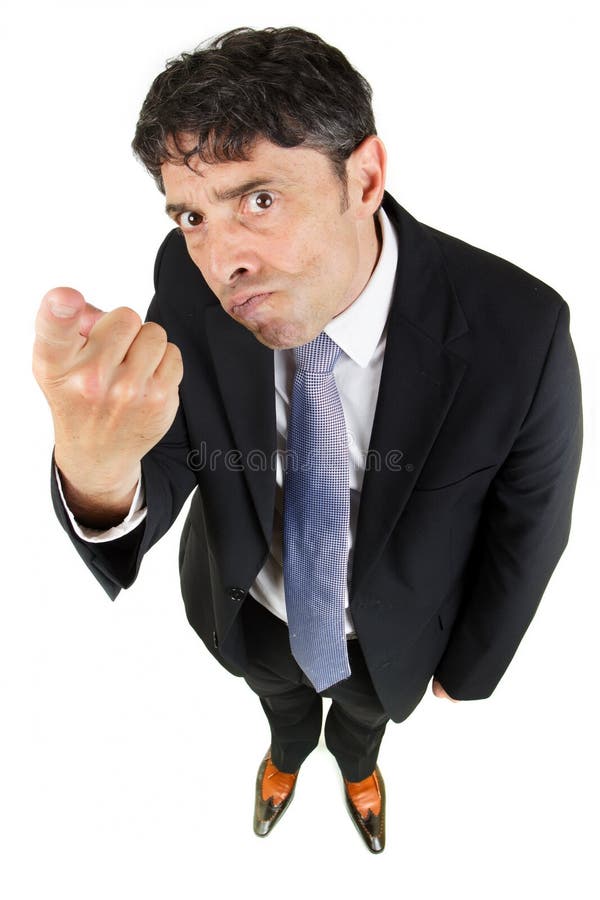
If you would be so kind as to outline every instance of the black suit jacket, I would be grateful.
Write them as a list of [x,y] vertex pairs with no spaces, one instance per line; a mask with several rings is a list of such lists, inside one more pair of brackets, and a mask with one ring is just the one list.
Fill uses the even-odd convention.
[[[567,541],[582,441],[580,376],[569,332],[569,307],[552,288],[510,263],[417,221],[386,193],[383,205],[398,234],[399,254],[381,381],[361,498],[349,595],[353,620],[377,693],[392,718],[402,719],[407,659],[428,626],[435,621],[444,637],[427,665],[454,699],[481,699],[491,695],[517,649]],[[87,544],[74,536],[52,480],[55,510],[77,549],[112,599],[136,578],[143,555],[171,526],[190,491],[195,491],[180,543],[181,582],[187,617],[209,649],[236,674],[246,659],[240,608],[268,553],[274,513],[276,439],[273,353],[224,312],[188,255],[183,237],[176,228],[164,239],[155,264],[155,293],[147,317],[162,324],[183,354],[185,373],[180,388],[180,407],[169,433],[141,461],[149,515],[133,533],[110,544]]]

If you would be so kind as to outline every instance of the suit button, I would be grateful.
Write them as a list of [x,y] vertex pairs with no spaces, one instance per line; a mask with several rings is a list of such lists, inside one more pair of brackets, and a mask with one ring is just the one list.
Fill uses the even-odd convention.
[[242,602],[245,598],[247,593],[244,589],[237,587],[232,587],[229,592],[230,599],[237,602]]
[[213,631],[212,635],[213,639],[213,645],[215,649],[218,649],[219,644],[218,643],[218,639],[216,631]]

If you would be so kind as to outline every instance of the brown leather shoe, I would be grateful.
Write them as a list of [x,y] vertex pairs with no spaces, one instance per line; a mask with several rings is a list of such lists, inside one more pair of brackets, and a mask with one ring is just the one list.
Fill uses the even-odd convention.
[[256,785],[254,817],[254,832],[259,836],[266,836],[272,829],[290,803],[294,794],[298,772],[291,774],[280,771],[272,762],[269,748],[261,763],[257,774]]
[[373,773],[365,779],[359,782],[350,782],[344,779],[345,792],[347,808],[353,821],[370,851],[376,853],[383,851],[385,844],[385,785],[380,771],[377,766]]

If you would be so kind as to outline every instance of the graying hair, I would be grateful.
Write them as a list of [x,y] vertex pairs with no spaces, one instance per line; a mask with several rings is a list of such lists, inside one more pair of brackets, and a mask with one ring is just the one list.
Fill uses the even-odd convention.
[[[346,160],[366,136],[376,133],[369,83],[350,64],[342,53],[315,34],[293,27],[256,30],[244,27],[232,30],[168,61],[165,70],[155,78],[142,106],[132,146],[134,152],[154,178],[160,192],[165,193],[160,168],[165,161],[188,165],[194,155],[206,163],[248,159],[257,140],[266,139],[281,147],[303,146],[317,150],[328,156],[346,194]],[[184,151],[180,143],[182,136],[195,141],[193,148]]]

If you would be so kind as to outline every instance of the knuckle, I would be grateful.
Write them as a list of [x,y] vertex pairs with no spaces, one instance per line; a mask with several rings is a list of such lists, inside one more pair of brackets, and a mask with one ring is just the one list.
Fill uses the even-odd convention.
[[183,360],[181,352],[178,346],[172,343],[168,342],[166,348],[164,358],[175,371],[181,374],[183,373]]
[[140,384],[133,379],[127,378],[121,378],[112,384],[109,391],[109,397],[112,404],[119,406],[130,406],[138,402],[142,393]]
[[156,341],[167,343],[167,333],[163,326],[154,322],[147,322],[142,325],[142,333]]
[[139,329],[143,325],[141,318],[137,312],[129,307],[124,306],[115,308],[112,314],[116,320],[121,321],[126,324]]
[[149,395],[149,399],[152,405],[155,409],[160,409],[169,401],[169,392],[166,387],[159,384],[156,384],[153,388],[151,394]]
[[166,377],[153,380],[152,386],[148,398],[154,409],[158,409],[166,407],[173,403],[178,403],[178,381],[170,374]]
[[75,393],[88,402],[97,402],[101,397],[104,391],[104,378],[99,366],[89,365],[72,373],[69,379],[69,386]]
[[119,307],[110,314],[110,319],[107,319],[105,325],[110,326],[110,330],[113,337],[120,338],[128,338],[132,339],[139,331],[142,326],[142,321],[139,315],[132,309],[128,307]]
[[167,352],[175,359],[182,360],[182,355],[178,345],[171,342],[167,342]]

